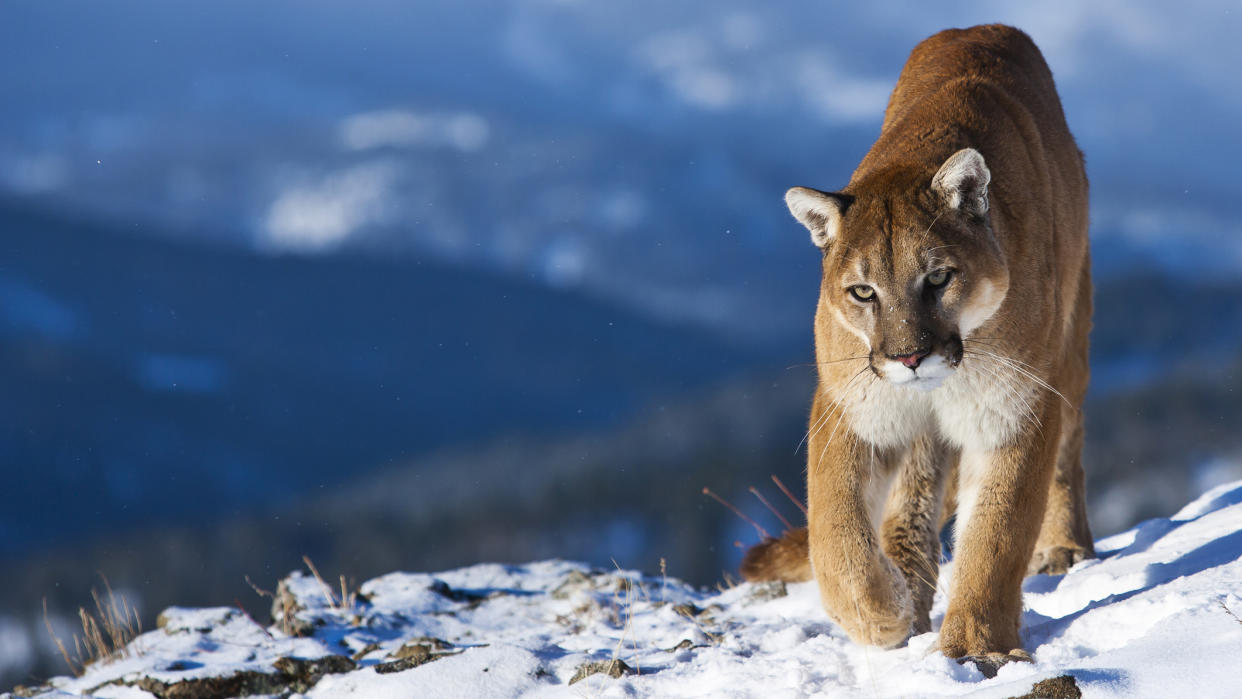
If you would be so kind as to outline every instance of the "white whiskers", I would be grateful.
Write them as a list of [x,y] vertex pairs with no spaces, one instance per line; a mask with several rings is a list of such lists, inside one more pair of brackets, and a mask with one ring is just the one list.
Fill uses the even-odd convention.
[[[825,410],[823,415],[819,419],[817,423],[809,428],[795,449],[795,455],[803,444],[808,442],[809,439],[814,437],[822,428],[831,413],[831,410]],[[842,390],[838,397],[832,400],[829,405],[834,405],[845,409],[841,402],[848,393],[852,384],[864,373],[869,369],[869,364],[861,369],[848,380]]]
[[[985,350],[976,348],[966,349],[962,352],[980,359],[988,358],[995,363],[1008,368],[1024,376],[1057,396],[1071,409],[1075,409],[1074,405],[1059,391],[1033,372],[1037,369],[1021,361]],[[963,340],[968,343],[971,340]]]

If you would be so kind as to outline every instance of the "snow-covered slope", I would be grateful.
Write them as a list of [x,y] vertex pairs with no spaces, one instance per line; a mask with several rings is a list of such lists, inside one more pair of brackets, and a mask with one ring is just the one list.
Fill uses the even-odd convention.
[[[550,561],[514,566],[487,564],[436,574],[393,573],[364,583],[353,607],[332,602],[316,578],[296,573],[282,583],[277,606],[287,610],[282,621],[264,629],[238,609],[169,609],[161,617],[161,627],[132,641],[127,658],[90,666],[82,678],[55,678],[38,696],[130,697],[302,693],[309,697],[680,696],[954,696],[1004,697],[1026,694],[1037,681],[1068,675],[1087,697],[1237,696],[1242,644],[1242,506],[1242,481],[1213,489],[1169,519],[1153,520],[1097,544],[1102,558],[1077,565],[1066,577],[1031,577],[1026,584],[1025,642],[1036,662],[1006,665],[992,680],[933,651],[935,633],[912,638],[906,647],[888,651],[854,645],[824,616],[813,585],[739,585],[720,590],[697,590],[671,578]],[[941,594],[933,619],[938,624],[945,604]]]

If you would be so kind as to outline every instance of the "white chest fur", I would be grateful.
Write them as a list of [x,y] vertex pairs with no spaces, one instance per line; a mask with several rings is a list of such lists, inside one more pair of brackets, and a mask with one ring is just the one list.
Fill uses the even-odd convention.
[[1010,443],[1016,436],[1024,424],[1037,420],[1034,406],[1038,386],[1017,371],[984,361],[969,361],[945,383],[935,406],[937,419],[942,436],[950,443],[960,448],[978,450],[992,450]]
[[864,440],[880,448],[891,448],[907,445],[916,437],[931,427],[933,418],[932,399],[939,391],[923,392],[882,379],[874,378],[840,398],[845,409],[851,430]]
[[845,408],[848,425],[857,436],[881,449],[907,445],[916,437],[934,426],[947,442],[959,448],[973,450],[992,450],[1010,443],[1023,424],[1035,419],[1031,406],[1034,402],[1036,386],[1016,372],[984,362],[967,360],[935,390],[923,392],[877,378],[833,398],[839,400]]

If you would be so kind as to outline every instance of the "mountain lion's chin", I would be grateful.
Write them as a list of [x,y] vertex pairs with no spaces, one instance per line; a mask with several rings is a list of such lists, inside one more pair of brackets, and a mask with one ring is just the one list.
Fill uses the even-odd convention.
[[914,376],[903,381],[890,381],[905,388],[919,392],[929,392],[941,386],[944,382],[946,376],[938,376],[930,377]]
[[929,392],[941,386],[944,382],[945,376],[920,378],[910,384],[910,388],[922,392]]

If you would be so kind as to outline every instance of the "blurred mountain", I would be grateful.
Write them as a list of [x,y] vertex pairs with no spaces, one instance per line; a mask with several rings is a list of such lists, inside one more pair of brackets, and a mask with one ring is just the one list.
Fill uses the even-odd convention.
[[6,206],[0,213],[0,382],[0,467],[9,497],[0,519],[0,556],[140,523],[203,520],[353,481],[370,468],[442,446],[502,434],[559,435],[616,424],[653,396],[677,395],[721,379],[773,355],[720,337],[636,316],[611,304],[474,269],[414,259],[395,263],[360,257],[257,256],[158,237],[140,237]]

